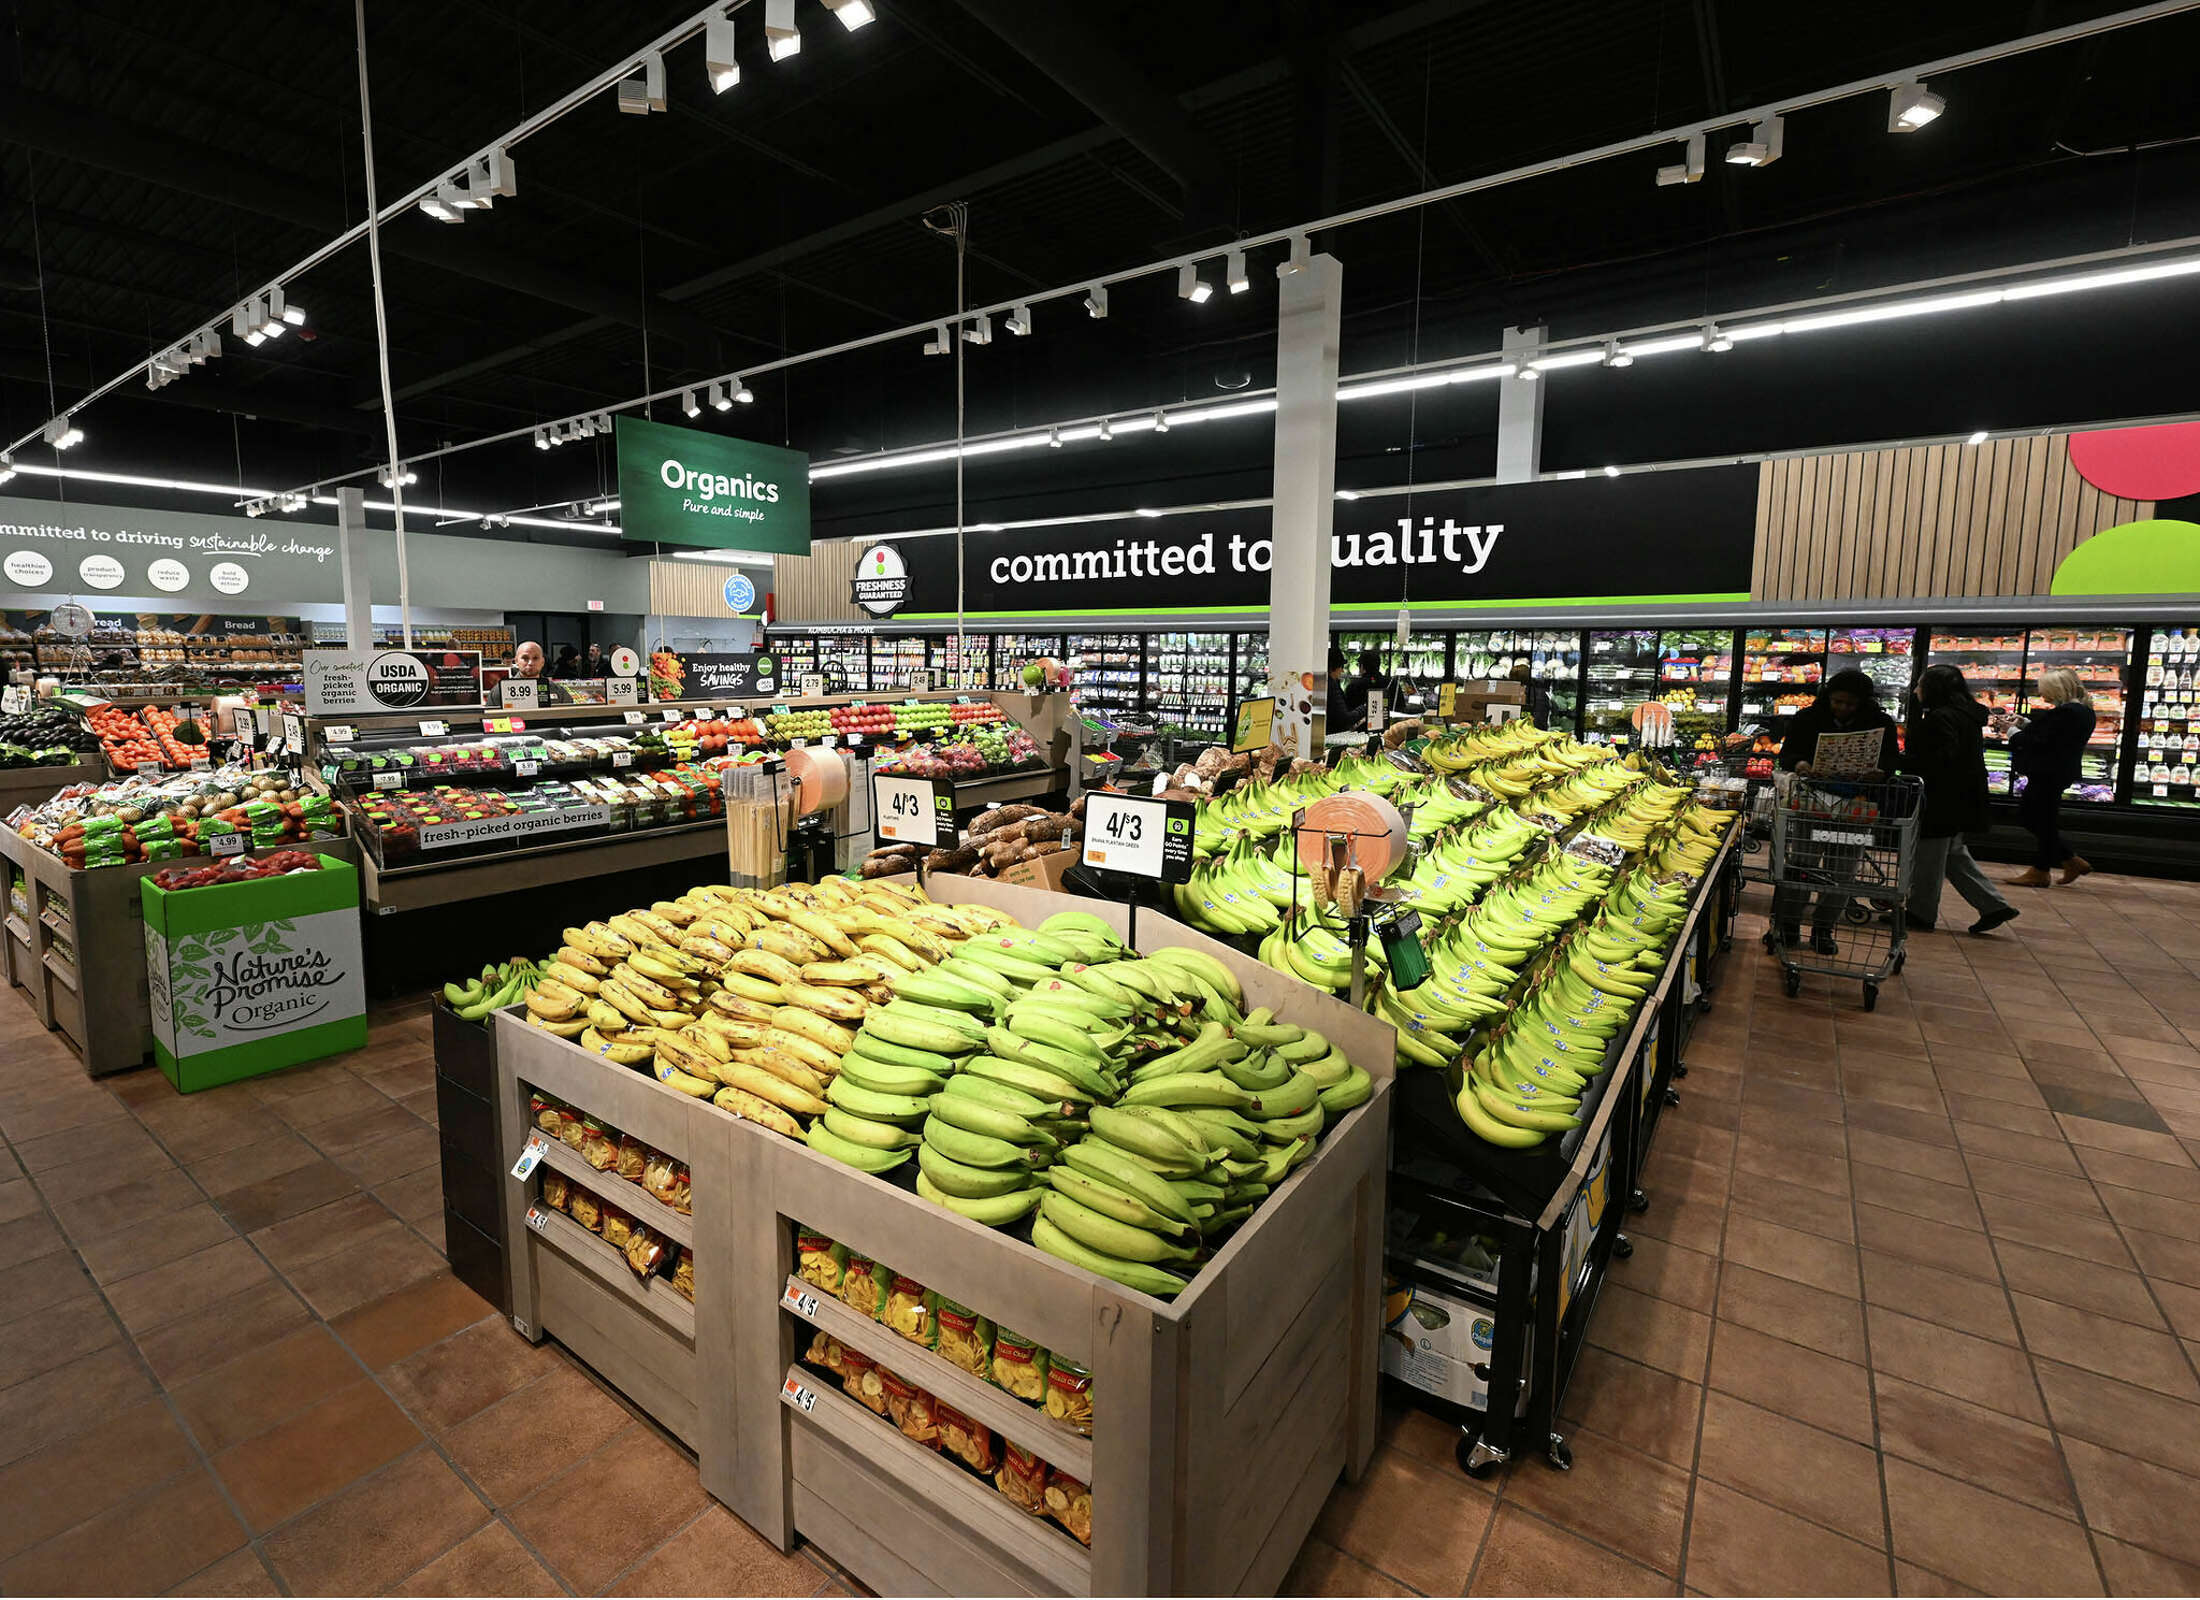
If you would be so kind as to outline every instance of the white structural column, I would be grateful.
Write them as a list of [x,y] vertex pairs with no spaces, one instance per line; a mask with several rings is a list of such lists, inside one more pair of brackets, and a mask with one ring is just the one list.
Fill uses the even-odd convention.
[[354,486],[337,489],[338,549],[341,570],[347,646],[356,650],[372,648],[373,640],[368,552],[369,532],[365,522],[363,490]]
[[[1540,473],[1540,451],[1545,381],[1500,380],[1496,480],[1499,484],[1532,481]],[[1508,327],[1504,333],[1503,351],[1505,361],[1522,365],[1544,349],[1548,328],[1538,326],[1528,328]]]
[[1333,256],[1316,253],[1294,271],[1289,261],[1278,269],[1278,347],[1274,444],[1273,521],[1269,655],[1272,681],[1279,704],[1275,741],[1305,758],[1319,755],[1326,728],[1326,685],[1337,420],[1341,267]]

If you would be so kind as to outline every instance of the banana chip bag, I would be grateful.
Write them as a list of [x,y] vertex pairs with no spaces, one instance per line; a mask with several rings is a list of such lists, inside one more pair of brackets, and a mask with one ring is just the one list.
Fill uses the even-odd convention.
[[882,1370],[866,1356],[850,1347],[841,1349],[841,1369],[844,1391],[880,1416],[886,1416],[889,1410]]
[[993,1367],[993,1323],[950,1300],[940,1300],[933,1306],[933,1319],[939,1326],[939,1338],[933,1349],[976,1379],[986,1377]]
[[1045,1397],[1048,1356],[1044,1349],[1005,1329],[996,1329],[989,1375],[994,1383],[1008,1393],[1032,1403],[1042,1403]]
[[674,1289],[692,1303],[695,1297],[693,1253],[685,1247],[681,1247],[678,1252],[671,1280]]
[[1047,1512],[1083,1544],[1089,1547],[1092,1539],[1092,1504],[1090,1490],[1085,1484],[1049,1467],[1045,1495]]
[[938,1447],[939,1435],[932,1396],[881,1367],[879,1371],[885,1392],[889,1417],[906,1437],[929,1447]]
[[805,1360],[822,1367],[838,1376],[845,1376],[845,1346],[822,1330],[818,1330],[804,1356]]
[[1045,1497],[1048,1469],[1047,1464],[1011,1441],[1004,1445],[1002,1464],[994,1480],[1000,1493],[1021,1510],[1035,1517],[1044,1517],[1047,1512]]
[[634,1227],[633,1219],[623,1210],[606,1201],[601,1207],[601,1232],[605,1242],[624,1251],[631,1237]]
[[1092,1431],[1092,1375],[1090,1370],[1054,1357],[1049,1363],[1045,1404],[1048,1415],[1089,1437]]
[[990,1429],[946,1405],[935,1401],[934,1410],[942,1450],[952,1454],[976,1471],[991,1474],[998,1464],[994,1437]]
[[620,1177],[636,1183],[645,1183],[650,1152],[634,1135],[621,1133],[617,1147],[616,1171]]
[[797,1235],[796,1246],[797,1276],[835,1296],[839,1296],[848,1259],[847,1249],[823,1235],[802,1229]]
[[890,1270],[869,1258],[849,1252],[837,1295],[843,1303],[874,1321],[881,1321],[889,1292]]
[[601,1229],[601,1202],[594,1194],[575,1184],[571,1188],[566,1209],[571,1218],[592,1233],[599,1233]]
[[571,1190],[570,1182],[564,1174],[544,1168],[541,1173],[541,1198],[544,1204],[562,1212],[568,1210]]
[[933,1347],[936,1332],[935,1297],[914,1280],[898,1273],[893,1275],[883,1317],[885,1324],[906,1339],[925,1348]]
[[617,1134],[591,1115],[580,1118],[581,1138],[578,1148],[583,1158],[598,1171],[607,1171],[616,1166],[618,1157]]

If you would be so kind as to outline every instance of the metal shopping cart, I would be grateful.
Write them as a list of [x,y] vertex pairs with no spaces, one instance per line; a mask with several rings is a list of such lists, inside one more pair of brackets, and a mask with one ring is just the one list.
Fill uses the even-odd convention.
[[1873,783],[1814,780],[1783,773],[1774,788],[1769,878],[1774,888],[1772,923],[1765,940],[1782,964],[1787,995],[1797,995],[1804,972],[1861,980],[1866,1011],[1875,1009],[1880,982],[1902,969],[1905,953],[1905,906],[1915,854],[1924,785],[1913,777]]

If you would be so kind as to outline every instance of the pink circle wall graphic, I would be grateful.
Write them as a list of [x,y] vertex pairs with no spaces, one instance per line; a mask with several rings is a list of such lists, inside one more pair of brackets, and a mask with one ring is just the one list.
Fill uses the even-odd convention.
[[2200,491],[2200,422],[2181,423],[2072,433],[2068,438],[2072,464],[2085,480],[2105,493],[2122,498],[2151,501],[2177,499]]

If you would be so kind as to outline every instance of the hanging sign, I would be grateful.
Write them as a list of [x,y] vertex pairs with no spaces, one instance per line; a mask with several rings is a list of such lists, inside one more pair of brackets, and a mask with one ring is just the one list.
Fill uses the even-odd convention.
[[952,784],[929,779],[876,773],[872,777],[874,829],[878,843],[911,843],[933,848],[951,848],[957,841]]
[[622,415],[615,420],[619,467],[621,531],[626,541],[808,554],[811,541],[808,456],[800,452]]
[[899,549],[888,543],[866,549],[858,555],[851,578],[851,603],[875,617],[883,618],[893,616],[910,598],[912,586],[909,570]]
[[305,707],[311,716],[406,711],[421,707],[474,707],[482,703],[480,652],[431,649],[385,649],[315,648],[304,651]]
[[1191,878],[1194,806],[1190,803],[1089,790],[1087,796],[1082,858],[1086,866],[1179,884]]

